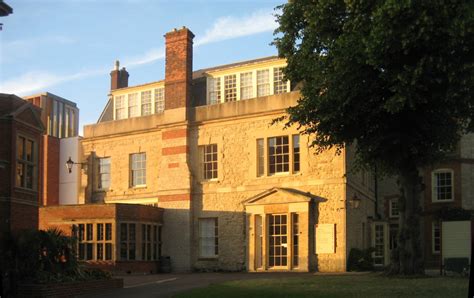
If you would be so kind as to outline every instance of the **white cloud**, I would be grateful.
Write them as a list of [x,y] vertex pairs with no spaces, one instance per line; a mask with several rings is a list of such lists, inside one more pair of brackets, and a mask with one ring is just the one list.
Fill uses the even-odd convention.
[[38,90],[43,90],[49,87],[62,83],[95,75],[106,73],[107,69],[95,69],[93,70],[87,70],[67,75],[59,75],[43,71],[32,71],[15,78],[1,82],[0,85],[0,93],[10,93],[20,95],[26,95]]
[[[196,46],[247,36],[274,30],[277,26],[276,20],[270,11],[258,11],[249,15],[238,17],[229,16],[218,18],[214,23],[210,29],[206,31],[203,37],[196,40],[194,44]],[[0,92],[5,93],[11,93],[23,95],[47,88],[65,82],[92,76],[105,74],[112,68],[108,67],[82,71],[73,74],[65,75],[60,75],[48,72],[40,71],[32,71],[15,78],[0,83]],[[162,47],[151,49],[141,56],[139,56],[123,59],[122,65],[130,68],[151,63],[157,60],[165,58],[165,49]],[[66,37],[56,36],[55,37],[41,38],[14,41],[6,44],[3,49],[6,52],[12,52],[16,49],[33,48],[27,45],[39,42],[53,42],[65,44],[75,42],[74,40]]]
[[3,41],[0,49],[2,57],[4,57],[7,59],[0,59],[0,63],[11,63],[16,60],[29,56],[36,51],[38,47],[42,47],[44,46],[49,47],[53,46],[54,47],[61,45],[67,45],[76,43],[75,39],[65,36],[44,36],[42,37],[36,37],[28,39],[24,39],[9,41]]
[[211,29],[207,30],[202,38],[198,38],[195,43],[196,46],[240,37],[247,36],[273,30],[277,28],[276,18],[268,11],[258,11],[253,14],[241,17],[234,17],[230,16],[219,18],[213,25]]
[[128,67],[132,67],[151,63],[157,60],[165,58],[165,50],[162,46],[162,48],[158,48],[152,49],[146,52],[144,55],[132,58],[128,58],[123,60],[123,65],[125,65]]

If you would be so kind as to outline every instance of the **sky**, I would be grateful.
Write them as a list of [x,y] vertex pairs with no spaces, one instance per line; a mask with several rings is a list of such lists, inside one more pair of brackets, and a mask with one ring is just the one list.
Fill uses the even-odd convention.
[[120,67],[126,67],[130,75],[129,86],[156,81],[164,79],[164,34],[174,28],[187,27],[195,34],[193,64],[194,70],[278,54],[276,48],[270,44],[274,38],[273,32],[277,26],[275,19],[275,7],[286,1],[254,0],[223,0],[205,1],[177,0],[173,1],[139,0],[5,0],[13,9],[13,14],[0,19],[3,24],[0,34],[0,93],[9,93],[24,96],[45,92],[49,92],[77,103],[80,110],[80,134],[83,124],[96,123],[105,105],[110,88],[110,72],[113,68],[115,60],[120,60]]

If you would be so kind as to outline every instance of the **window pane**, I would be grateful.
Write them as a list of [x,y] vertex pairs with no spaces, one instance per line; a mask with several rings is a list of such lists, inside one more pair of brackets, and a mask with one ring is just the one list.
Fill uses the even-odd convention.
[[97,240],[100,241],[104,239],[104,225],[100,223],[96,225],[97,231]]
[[289,172],[289,153],[288,136],[281,136],[279,137],[268,138],[269,166],[269,174],[273,174],[281,172]]
[[128,95],[128,117],[130,118],[139,116],[138,97],[138,93],[133,93]]
[[257,139],[257,176],[260,177],[264,175],[264,140],[262,139]]
[[139,153],[137,154],[132,154],[131,157],[131,178],[132,186],[142,185],[146,185],[146,154],[144,153]]
[[241,99],[248,99],[253,97],[253,89],[252,72],[249,72],[245,73],[241,73],[240,75],[240,79],[241,95],[240,93]]
[[224,76],[224,96],[225,102],[234,101],[237,99],[236,80],[236,75],[227,75],[229,76]]
[[221,102],[221,78],[219,77],[217,78],[209,78],[209,104],[216,104]]
[[199,228],[200,250],[200,257],[216,257],[218,254],[218,241],[217,218],[205,218],[203,219],[199,219]]
[[300,171],[300,150],[299,135],[293,135],[293,170],[295,173]]
[[112,244],[110,243],[106,243],[106,247],[105,260],[112,260]]
[[203,173],[203,177],[205,180],[216,179],[218,178],[218,161],[217,148],[217,144],[212,144],[210,145],[205,145],[200,147],[203,157],[202,163]]
[[285,68],[281,67],[277,67],[279,68],[274,68],[274,94],[278,94],[283,93],[288,91],[287,88],[287,82],[288,81],[284,80],[283,69]]
[[116,116],[115,114],[117,120],[124,119],[126,116],[125,97],[125,96],[122,95],[120,96],[116,96],[115,99],[115,108]]
[[110,165],[111,159],[109,158],[100,158],[99,161],[99,175],[98,188],[101,189],[108,189],[110,186]]
[[164,88],[159,88],[154,90],[155,96],[155,113],[160,113],[164,111],[165,107],[165,95]]
[[141,92],[141,114],[142,116],[146,115],[150,115],[152,111],[151,98],[151,90],[149,91],[145,91]]
[[86,240],[89,241],[93,240],[93,224],[87,224],[86,227]]
[[267,69],[263,70],[258,70],[257,73],[257,95],[258,97],[262,96],[266,96],[270,94],[270,86],[269,75],[269,71],[270,70]]
[[106,240],[112,240],[112,225],[111,223],[107,223],[106,226]]

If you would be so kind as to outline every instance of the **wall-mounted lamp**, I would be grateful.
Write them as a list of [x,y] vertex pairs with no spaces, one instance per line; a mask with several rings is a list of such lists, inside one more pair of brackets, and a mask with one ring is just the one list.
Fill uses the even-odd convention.
[[72,171],[73,164],[74,165],[80,165],[84,166],[88,164],[86,163],[77,163],[72,160],[70,156],[69,158],[66,162],[66,166],[68,170],[69,173],[73,172]]
[[357,195],[355,192],[354,195],[349,200],[349,204],[352,209],[358,209],[360,205],[361,201],[361,200]]

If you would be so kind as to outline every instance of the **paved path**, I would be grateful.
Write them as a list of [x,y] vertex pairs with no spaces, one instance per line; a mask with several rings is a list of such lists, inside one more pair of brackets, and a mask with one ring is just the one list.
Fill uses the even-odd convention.
[[185,274],[167,274],[145,275],[119,276],[124,279],[124,289],[109,290],[92,295],[80,296],[83,297],[99,297],[103,298],[128,297],[138,298],[145,297],[171,297],[178,292],[184,291],[195,288],[205,287],[213,283],[219,283],[227,281],[250,279],[278,278],[295,277],[310,276],[315,273],[189,273]]

